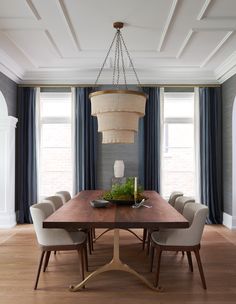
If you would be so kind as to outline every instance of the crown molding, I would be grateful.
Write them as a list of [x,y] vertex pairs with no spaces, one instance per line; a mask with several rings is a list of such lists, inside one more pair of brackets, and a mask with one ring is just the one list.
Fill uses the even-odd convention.
[[[156,70],[141,70],[137,71],[141,84],[177,84],[175,83],[184,84],[217,84],[219,83],[215,78],[214,72],[208,71],[202,71],[197,68],[186,69],[182,68],[164,68]],[[81,83],[94,84],[96,76],[98,73],[98,69],[88,71],[84,70],[66,70],[54,69],[56,70],[27,71],[24,75],[24,77],[20,83],[21,84],[76,84]],[[99,84],[111,84],[112,78],[112,70],[105,70]],[[135,76],[132,71],[128,70],[126,73],[128,83],[133,84],[137,83]]]
[[9,78],[18,84],[23,80],[24,71],[6,54],[2,51],[0,49],[0,59],[1,57],[0,66],[0,72],[1,72]]
[[236,74],[236,51],[235,51],[215,70],[215,76],[218,82],[222,84],[224,82],[231,77]]

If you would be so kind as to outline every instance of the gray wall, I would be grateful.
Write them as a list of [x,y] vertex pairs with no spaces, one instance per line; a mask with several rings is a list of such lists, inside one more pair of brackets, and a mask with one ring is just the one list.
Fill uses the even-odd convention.
[[17,84],[2,73],[0,71],[0,89],[2,92],[6,100],[8,108],[8,115],[16,117],[17,115],[16,109],[17,99]]
[[236,95],[236,74],[234,76],[227,80],[222,86],[223,111],[222,115],[223,121],[223,176],[223,190],[224,208],[224,212],[228,213],[228,214],[232,215],[232,115],[233,105],[234,99]]
[[136,134],[134,144],[101,144],[102,136],[99,132],[98,156],[98,188],[103,189],[110,189],[111,185],[111,179],[114,175],[114,171],[113,168],[115,160],[124,160],[125,168],[125,176],[138,176],[138,137]]

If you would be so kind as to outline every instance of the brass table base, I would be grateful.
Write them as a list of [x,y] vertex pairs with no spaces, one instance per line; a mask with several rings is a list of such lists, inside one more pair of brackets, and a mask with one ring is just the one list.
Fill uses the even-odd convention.
[[119,253],[119,229],[114,229],[114,239],[113,256],[112,260],[107,264],[99,268],[90,274],[81,282],[75,286],[71,286],[70,285],[69,290],[74,292],[79,290],[84,287],[86,283],[87,283],[98,275],[104,272],[111,271],[123,271],[132,274],[138,278],[147,286],[153,290],[157,291],[161,291],[161,288],[155,288],[148,280],[126,264],[125,264],[120,260]]

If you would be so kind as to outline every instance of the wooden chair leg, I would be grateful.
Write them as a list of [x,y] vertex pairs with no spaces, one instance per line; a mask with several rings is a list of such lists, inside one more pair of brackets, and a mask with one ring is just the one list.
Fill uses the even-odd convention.
[[191,272],[193,272],[193,267],[192,260],[191,251],[187,251],[187,255],[189,266]]
[[91,247],[92,252],[94,250],[93,243],[93,229],[90,229],[90,233]]
[[149,255],[150,248],[151,238],[151,234],[148,230],[147,241],[147,255]]
[[91,242],[92,242],[91,238],[91,234],[89,230],[88,229],[87,236],[88,242],[87,240],[88,246],[89,254],[92,254]]
[[147,236],[147,229],[145,229],[147,228],[143,229],[143,236],[142,249],[144,250],[145,249],[145,245]]
[[155,248],[151,245],[150,251],[151,249],[150,254],[150,271],[151,273],[153,268],[154,254]]
[[157,257],[157,262],[156,275],[154,283],[154,286],[157,287],[159,282],[159,278],[160,268],[161,259],[162,251],[160,247],[158,247],[160,246],[156,247]]
[[42,251],[39,264],[38,268],[37,277],[36,275],[36,280],[34,288],[35,291],[37,288],[38,282],[40,274],[43,261],[45,253],[45,251]]
[[206,283],[203,270],[201,261],[200,257],[199,250],[198,248],[195,248],[194,251],[198,266],[200,275],[201,276],[202,284],[204,289],[207,289],[206,284]]
[[83,249],[84,251],[85,266],[86,271],[88,272],[89,271],[88,268],[88,256],[87,249],[87,245],[85,245]]
[[44,264],[43,271],[44,272],[45,272],[48,265],[49,260],[51,252],[52,251],[48,251],[47,250]]
[[93,239],[97,238],[96,237],[96,233],[95,228],[92,228],[93,235]]

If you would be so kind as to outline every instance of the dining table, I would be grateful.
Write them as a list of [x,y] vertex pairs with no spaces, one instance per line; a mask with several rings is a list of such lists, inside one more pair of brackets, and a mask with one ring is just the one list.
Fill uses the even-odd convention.
[[100,274],[109,271],[124,271],[134,275],[150,288],[157,291],[160,289],[154,287],[144,276],[140,274],[128,265],[122,262],[120,258],[120,229],[128,229],[137,228],[150,229],[173,228],[185,228],[189,227],[189,221],[173,208],[170,204],[155,191],[144,191],[143,194],[146,198],[145,205],[152,207],[148,208],[142,206],[139,208],[133,208],[129,205],[113,203],[104,208],[94,208],[90,202],[102,197],[104,190],[85,190],[80,192],[74,197],[46,219],[43,221],[43,228],[62,228],[68,230],[82,228],[86,229],[97,228],[102,228],[113,229],[114,233],[113,240],[113,256],[110,262],[100,267],[94,271],[88,274],[86,278],[75,286],[71,285],[69,288],[70,291],[76,291],[80,290],[91,280]]

